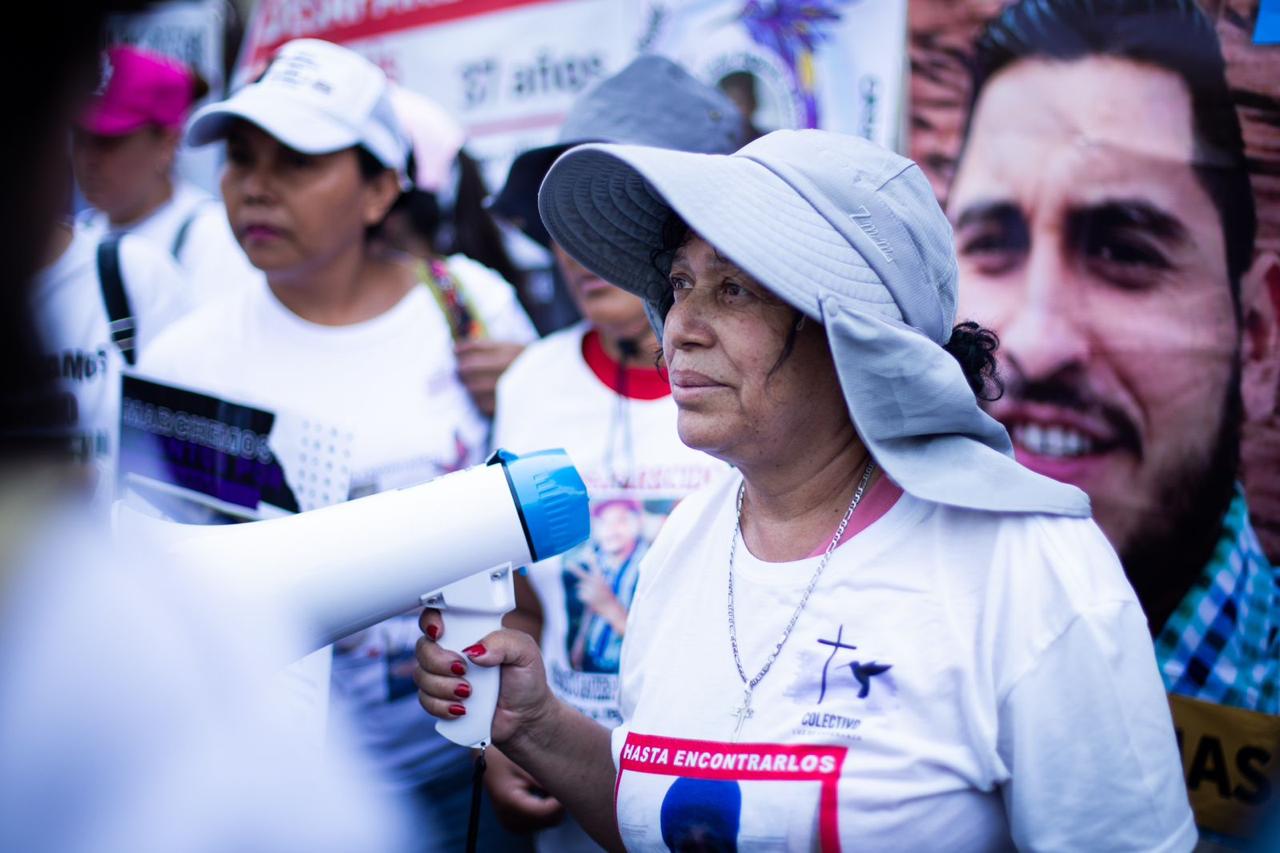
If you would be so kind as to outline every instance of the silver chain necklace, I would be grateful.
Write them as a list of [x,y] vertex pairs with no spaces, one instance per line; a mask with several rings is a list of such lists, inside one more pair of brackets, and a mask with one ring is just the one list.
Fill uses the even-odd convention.
[[853,497],[803,595],[781,635],[759,672],[749,680],[742,664],[737,638],[735,614],[734,573],[736,546],[741,530],[741,513],[745,489],[745,481],[738,487],[736,521],[730,548],[728,590],[728,617],[730,640],[735,663],[744,687],[743,701],[732,713],[737,718],[732,740],[737,741],[746,720],[753,716],[751,705],[753,691],[765,676],[780,653],[841,538],[853,513],[860,501],[875,469],[875,461],[870,459]]

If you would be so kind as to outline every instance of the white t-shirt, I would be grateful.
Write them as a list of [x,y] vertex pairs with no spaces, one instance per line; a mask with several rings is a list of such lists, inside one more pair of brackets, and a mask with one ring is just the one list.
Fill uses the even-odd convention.
[[[34,317],[45,350],[49,371],[59,377],[68,399],[67,411],[72,421],[65,425],[82,435],[100,469],[101,486],[110,492],[112,461],[118,444],[121,372],[125,359],[111,338],[97,263],[97,239],[78,230],[61,256],[37,275],[32,301]],[[136,324],[134,348],[139,357],[146,353],[161,331],[190,308],[188,284],[170,257],[137,237],[126,237],[119,242],[119,270]]]
[[607,727],[620,723],[617,674],[623,635],[587,602],[593,593],[614,598],[626,609],[634,592],[641,561],[676,502],[727,468],[725,464],[680,442],[676,429],[677,408],[668,392],[659,399],[624,399],[595,374],[584,359],[583,338],[591,327],[582,322],[531,345],[500,379],[493,444],[518,453],[562,446],[589,487],[592,517],[592,539],[572,551],[530,566],[528,575],[543,608],[541,644],[549,681],[556,694]]
[[[313,416],[353,435],[349,465],[352,498],[417,483],[482,462],[487,450],[488,426],[457,379],[453,345],[445,319],[425,285],[414,288],[394,307],[368,322],[338,327],[313,324],[290,312],[264,284],[199,308],[158,341],[139,367],[148,376],[267,408]],[[420,710],[412,680],[414,644],[420,632],[413,614],[393,618],[336,644],[332,680],[336,714],[349,716],[362,742],[394,784],[407,788],[429,778],[439,762],[467,757],[434,733],[434,721]],[[497,306],[502,310],[482,317],[490,331],[521,327],[508,313],[521,311],[510,286],[495,274],[477,275],[473,266],[450,259],[450,268],[481,306]]]
[[223,203],[189,183],[176,181],[171,199],[143,220],[125,229],[112,229],[105,214],[95,210],[88,210],[80,216],[77,225],[97,240],[113,230],[122,230],[146,239],[161,250],[174,256],[190,283],[196,302],[202,304],[229,292],[248,288],[262,280],[262,273],[252,265],[233,235]]
[[[1144,615],[1110,546],[1092,520],[963,511],[903,496],[886,514],[837,549],[781,652],[756,690],[738,743],[732,740],[745,690],[733,660],[727,621],[727,566],[739,476],[735,474],[681,503],[645,561],[623,654],[623,724],[613,732],[619,826],[629,850],[667,850],[692,835],[707,841],[727,837],[744,850],[1063,850],[1190,851],[1196,839],[1169,712]],[[756,674],[775,644],[821,558],[776,565],[756,560],[739,539],[735,575],[737,638],[748,679]]]
[[[371,774],[340,735],[323,751],[291,727],[270,702],[273,674],[266,664],[287,644],[288,628],[277,620],[237,618],[233,605],[182,572],[113,550],[110,533],[69,508],[39,521],[33,540],[18,556],[6,549],[0,571],[0,777],[0,850],[78,853],[270,851],[403,851],[406,840],[391,804],[376,797],[368,783]],[[87,666],[69,666],[76,659],[93,661]]]

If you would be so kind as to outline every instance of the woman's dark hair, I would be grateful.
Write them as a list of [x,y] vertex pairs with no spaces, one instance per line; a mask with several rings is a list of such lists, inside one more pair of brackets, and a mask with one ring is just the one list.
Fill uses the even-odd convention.
[[984,328],[974,321],[965,321],[955,326],[944,348],[959,363],[969,385],[979,400],[989,402],[999,399],[1003,395],[1004,387],[998,373],[998,366],[996,354],[999,344],[998,336],[992,331]]
[[[355,146],[358,164],[362,178],[366,181],[371,181],[390,170],[373,154],[363,146]],[[366,228],[365,235],[366,241],[379,236],[382,229],[382,221]],[[388,215],[399,203],[399,198],[388,210]],[[400,193],[402,198],[404,193]]]
[[523,293],[524,274],[512,260],[507,252],[502,234],[485,205],[489,193],[478,164],[466,151],[460,151],[457,157],[458,179],[451,218],[452,240],[442,248],[447,253],[461,253],[494,270]]
[[[463,150],[457,155],[456,183],[452,193],[438,195],[427,190],[411,189],[403,194],[392,209],[405,213],[414,231],[431,246],[432,250],[441,255],[462,254],[496,271],[520,291],[524,275],[507,253],[501,232],[484,204],[488,192],[476,161]],[[409,160],[409,174],[416,172],[412,153]],[[442,195],[453,200],[447,204],[440,203]]]

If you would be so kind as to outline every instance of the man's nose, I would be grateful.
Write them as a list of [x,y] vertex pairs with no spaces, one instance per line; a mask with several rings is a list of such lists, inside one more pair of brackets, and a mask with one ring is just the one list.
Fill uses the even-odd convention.
[[1075,275],[1056,249],[1034,251],[1027,266],[1022,301],[1000,333],[1000,349],[1017,362],[1022,373],[1029,379],[1043,378],[1055,374],[1064,368],[1086,362],[1089,355],[1089,325],[1086,284]]

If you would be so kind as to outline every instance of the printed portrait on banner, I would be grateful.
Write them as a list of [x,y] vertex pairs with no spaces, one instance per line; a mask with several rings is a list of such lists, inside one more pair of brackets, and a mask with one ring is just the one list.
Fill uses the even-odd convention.
[[[1095,518],[1117,551],[1149,619],[1161,672],[1172,695],[1192,799],[1202,828],[1237,831],[1267,807],[1277,763],[1270,758],[1280,742],[1274,563],[1280,556],[1280,329],[1280,49],[1256,43],[1258,0],[1165,0],[1158,2],[1055,0],[920,0],[909,8],[910,155],[925,170],[953,225],[959,268],[958,320],[975,320],[997,333],[1004,395],[987,410],[1007,427],[1021,463],[1089,493]],[[1254,742],[1238,744],[1239,721],[1202,711],[1206,706],[1257,715]]]

